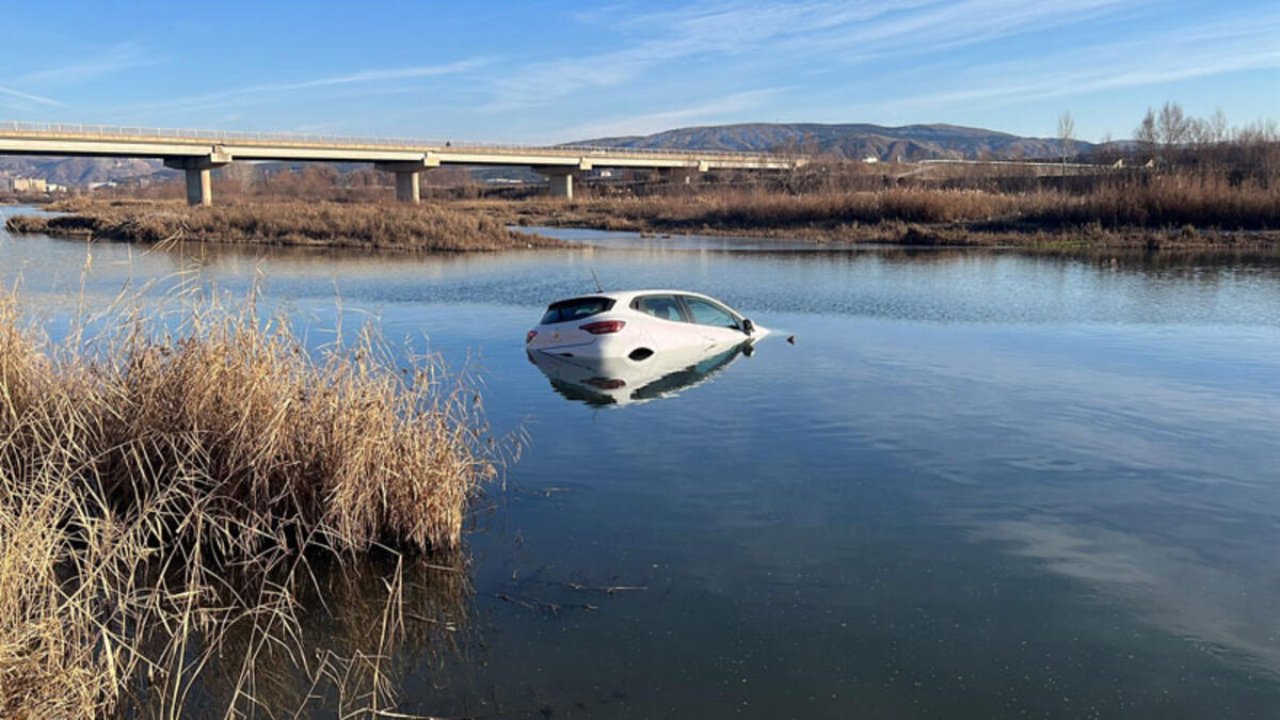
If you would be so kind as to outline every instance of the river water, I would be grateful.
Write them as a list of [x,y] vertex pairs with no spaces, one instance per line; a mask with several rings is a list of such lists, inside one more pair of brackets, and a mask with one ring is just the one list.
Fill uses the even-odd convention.
[[[53,320],[78,304],[103,305],[126,283],[153,280],[157,294],[186,276],[241,294],[255,281],[320,342],[338,318],[376,318],[388,337],[476,370],[494,432],[523,434],[526,449],[478,504],[467,537],[471,579],[464,624],[450,650],[408,648],[400,711],[452,717],[1249,718],[1280,716],[1280,263],[1273,258],[1057,258],[991,250],[956,252],[818,248],[725,239],[643,239],[624,233],[545,231],[582,243],[569,250],[441,257],[231,249],[152,251],[96,244],[89,264],[83,242],[0,235],[0,278],[22,278],[24,298]],[[549,300],[593,290],[592,270],[607,288],[676,287],[711,293],[774,331],[750,356],[730,356],[636,396],[603,397],[554,383],[525,357],[523,338]]]

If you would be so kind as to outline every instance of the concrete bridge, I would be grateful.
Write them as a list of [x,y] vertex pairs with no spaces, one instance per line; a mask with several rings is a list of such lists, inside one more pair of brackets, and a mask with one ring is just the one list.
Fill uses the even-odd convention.
[[572,198],[574,177],[580,172],[598,168],[631,168],[694,172],[704,172],[715,169],[786,170],[804,164],[804,158],[768,154],[695,151],[662,151],[582,146],[527,146],[439,143],[387,138],[359,138],[301,134],[134,128],[104,126],[0,123],[0,155],[41,155],[154,158],[163,160],[166,167],[185,170],[188,202],[193,205],[211,205],[212,199],[210,171],[234,161],[297,161],[366,162],[395,175],[397,199],[417,204],[420,193],[420,172],[444,165],[480,165],[527,166],[549,178],[552,195]]

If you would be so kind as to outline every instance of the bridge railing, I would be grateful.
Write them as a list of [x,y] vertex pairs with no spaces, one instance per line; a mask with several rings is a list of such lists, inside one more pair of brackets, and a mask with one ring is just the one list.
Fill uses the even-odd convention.
[[465,151],[471,149],[499,152],[538,154],[607,152],[633,154],[643,156],[684,156],[702,158],[746,159],[779,158],[781,154],[758,152],[671,150],[593,145],[569,144],[548,146],[388,137],[366,137],[316,133],[235,131],[202,129],[156,128],[83,124],[12,122],[0,122],[0,133],[50,135],[71,139],[101,139],[176,140],[211,144],[246,143],[279,143],[341,147],[371,147],[393,149]]

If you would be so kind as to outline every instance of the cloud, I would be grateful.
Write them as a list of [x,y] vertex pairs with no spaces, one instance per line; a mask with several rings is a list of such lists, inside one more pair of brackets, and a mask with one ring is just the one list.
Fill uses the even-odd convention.
[[649,134],[679,126],[710,124],[724,120],[725,116],[763,106],[769,98],[777,94],[781,89],[763,89],[732,94],[693,106],[639,115],[622,115],[576,126],[559,132],[558,141],[570,141],[613,136]]
[[[239,106],[247,104],[285,102],[280,94],[308,90],[339,87],[374,85],[390,81],[400,81],[467,73],[489,64],[491,60],[475,58],[438,65],[366,70],[299,81],[257,84],[157,102],[137,103],[122,109],[133,111],[204,111]],[[401,87],[393,92],[411,92],[413,87]]]
[[[782,37],[815,27],[815,16],[822,16],[817,25],[827,25],[848,14],[817,14],[812,3],[790,6],[744,6],[733,4],[654,13],[630,14],[622,6],[576,16],[578,20],[600,25],[605,33],[638,33],[647,37],[621,49],[580,57],[538,62],[508,70],[508,75],[492,83],[493,100],[484,110],[498,112],[550,105],[586,90],[623,86],[663,66],[680,65],[694,58],[753,54],[765,51],[767,45]],[[857,17],[866,18],[866,12],[859,12]]]
[[[106,75],[126,68],[144,64],[142,49],[133,43],[121,43],[113,46],[84,60],[61,66],[30,72],[9,80],[8,84],[24,87],[44,87],[54,85],[68,85]],[[0,87],[0,95],[47,107],[67,108],[67,104],[44,95],[8,87]]]
[[70,84],[95,78],[129,68],[147,64],[142,48],[132,43],[121,43],[113,46],[84,60],[63,66],[31,72],[16,78],[14,82],[25,86],[40,85]]
[[3,95],[42,105],[56,107],[67,107],[64,103],[54,99],[20,91],[5,87],[0,87],[0,95]]
[[1087,21],[1132,5],[1136,0],[1083,0],[1076,2],[1009,0],[969,0],[953,3],[919,0],[895,4],[815,2],[769,5],[728,3],[669,11],[631,14],[625,5],[573,16],[576,21],[600,26],[602,36],[624,36],[620,49],[595,54],[533,63],[512,70],[491,84],[493,100],[485,109],[494,112],[551,105],[582,92],[622,86],[651,77],[661,68],[674,68],[676,73],[656,80],[660,83],[694,75],[690,67],[705,59],[703,70],[732,62],[738,71],[757,66],[774,77],[783,72],[803,72],[856,65],[873,57],[901,54],[927,54],[1033,31]]
[[1272,41],[1280,32],[1280,16],[1227,22],[1145,38],[1128,38],[1116,43],[1078,46],[1067,51],[1001,63],[988,63],[960,69],[950,83],[958,89],[841,107],[843,113],[870,111],[909,114],[943,114],[950,108],[970,103],[1003,104],[1076,96],[1116,89],[1145,87],[1242,71],[1280,68],[1280,48]]
[[253,86],[228,92],[228,94],[249,94],[285,91],[341,85],[360,84],[392,80],[412,79],[465,73],[486,65],[490,61],[479,59],[470,59],[440,65],[370,70],[291,83],[270,84]]

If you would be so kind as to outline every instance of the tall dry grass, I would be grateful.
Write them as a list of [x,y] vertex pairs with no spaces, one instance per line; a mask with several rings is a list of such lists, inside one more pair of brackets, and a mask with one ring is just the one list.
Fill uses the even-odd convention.
[[489,251],[531,247],[557,246],[562,243],[545,237],[513,231],[493,219],[462,213],[430,203],[418,206],[288,202],[248,203],[205,208],[155,202],[114,204],[83,202],[64,207],[71,214],[54,216],[13,216],[5,224],[11,232],[90,236],[94,238],[154,244],[175,241],[340,247],[436,252]]
[[[481,201],[458,204],[464,209],[485,214],[510,224],[590,227],[626,231],[741,233],[787,237],[888,242],[937,242],[949,244],[1040,244],[1044,234],[1071,234],[1092,245],[1126,245],[1146,235],[1168,236],[1170,230],[1181,233],[1179,243],[1273,245],[1280,223],[1280,181],[1176,168],[1105,169],[1097,175],[1074,177],[1003,176],[1004,169],[972,166],[963,177],[940,181],[908,175],[894,177],[891,170],[872,176],[866,167],[843,167],[843,171],[821,174],[820,182],[790,177],[760,178],[748,185],[697,184],[660,186],[666,192],[592,197],[588,191],[573,202],[546,198],[515,202]],[[1212,232],[1192,236],[1182,231],[1188,228]]]
[[1105,184],[1085,193],[1062,192],[1051,187],[1027,193],[1004,193],[973,189],[954,190],[923,187],[893,187],[875,191],[833,190],[796,194],[758,189],[710,189],[694,194],[595,199],[560,205],[545,201],[526,203],[527,220],[559,222],[564,224],[612,222],[618,228],[679,231],[832,228],[844,225],[890,222],[979,225],[993,223],[1048,229],[1096,224],[1106,228],[1159,228],[1188,225],[1251,230],[1280,229],[1280,186],[1232,186],[1227,183],[1171,177],[1144,183]]
[[[20,298],[15,291],[0,296],[0,717],[86,717],[116,714],[180,716],[188,711],[192,691],[215,666],[227,679],[227,714],[265,713],[257,668],[284,666],[315,683],[352,678],[367,685],[365,690],[338,689],[342,702],[373,711],[394,700],[385,660],[405,629],[403,564],[423,551],[457,552],[467,498],[495,468],[471,394],[444,377],[439,364],[425,359],[403,368],[372,331],[315,356],[281,322],[261,319],[250,304],[238,311],[199,301],[177,315],[160,310],[113,311],[55,343],[19,316]],[[376,579],[386,600],[364,649],[320,655],[302,639],[302,598],[318,588],[313,562],[318,552],[339,570],[360,567],[366,554],[379,548],[404,550],[394,572]]]
[[1235,185],[1224,179],[1176,175],[1154,179],[1146,183],[1110,183],[1083,194],[1059,194],[1050,202],[1043,202],[1020,211],[1020,220],[1031,224],[1048,225],[1074,225],[1097,224],[1105,228],[1143,227],[1150,228],[1193,226],[1200,228],[1219,228],[1229,230],[1280,230],[1280,183],[1272,185],[1250,184]]

